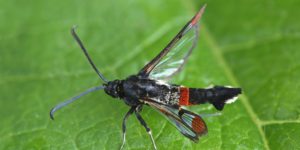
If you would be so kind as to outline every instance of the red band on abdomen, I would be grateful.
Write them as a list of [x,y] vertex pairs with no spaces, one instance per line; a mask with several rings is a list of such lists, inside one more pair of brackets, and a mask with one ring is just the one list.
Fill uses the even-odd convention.
[[185,105],[183,106],[191,105],[189,102],[189,88],[185,87],[180,87],[180,92],[179,105]]

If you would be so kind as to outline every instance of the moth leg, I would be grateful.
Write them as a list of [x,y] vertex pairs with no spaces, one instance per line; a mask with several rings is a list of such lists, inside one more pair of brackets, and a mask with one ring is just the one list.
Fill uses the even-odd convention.
[[223,114],[220,112],[214,112],[216,113],[203,114],[199,114],[200,116],[204,118],[207,117],[221,116]]
[[154,139],[152,135],[152,132],[150,128],[149,128],[147,124],[139,113],[139,110],[141,110],[141,106],[143,105],[139,105],[136,109],[135,114],[138,120],[141,124],[143,126],[144,126],[151,139],[153,145],[155,150],[157,150],[157,149]]
[[[223,114],[220,112],[215,112],[215,113],[201,114],[199,114],[199,116],[204,117],[209,117],[220,116]],[[189,112],[183,109],[180,109],[178,113],[180,117],[185,113],[189,113]]]
[[126,137],[126,122],[129,116],[135,111],[136,107],[137,106],[132,106],[128,112],[126,114],[123,119],[122,126],[122,132],[123,140],[122,144],[120,148],[120,150],[123,149],[124,145],[125,145]]

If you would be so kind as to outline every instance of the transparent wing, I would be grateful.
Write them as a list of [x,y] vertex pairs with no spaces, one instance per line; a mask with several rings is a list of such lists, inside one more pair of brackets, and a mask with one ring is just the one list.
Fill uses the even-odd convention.
[[198,22],[204,12],[205,6],[203,6],[197,14],[188,22],[172,40],[157,56],[146,65],[144,67],[139,73],[138,75],[144,77],[149,77],[155,79],[164,79],[164,80],[168,79],[181,70],[197,43],[198,39]]
[[169,53],[160,61],[154,69],[150,72],[149,77],[155,79],[161,79],[166,80],[168,79],[177,73],[181,71],[182,68],[186,62],[193,49],[196,45],[198,40],[198,28],[199,27],[195,26],[177,42]]
[[198,142],[199,138],[199,136],[201,136],[207,133],[207,128],[205,123],[200,116],[189,111],[182,109],[178,109],[156,103],[148,102],[146,103],[157,110],[165,116],[166,116],[169,121],[179,130],[182,134],[195,142]]

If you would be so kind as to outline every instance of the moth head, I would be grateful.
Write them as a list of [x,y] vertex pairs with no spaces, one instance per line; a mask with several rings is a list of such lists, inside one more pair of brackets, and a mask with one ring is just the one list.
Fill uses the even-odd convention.
[[121,89],[121,81],[119,80],[115,80],[113,81],[109,81],[105,86],[104,90],[106,93],[114,98],[120,97]]

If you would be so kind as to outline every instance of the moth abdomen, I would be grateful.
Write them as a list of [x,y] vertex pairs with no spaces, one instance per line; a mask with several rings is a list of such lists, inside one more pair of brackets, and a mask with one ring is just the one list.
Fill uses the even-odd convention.
[[214,105],[214,106],[217,110],[221,110],[223,109],[225,104],[234,102],[239,94],[242,92],[241,88],[236,88],[221,86],[214,86],[216,87],[206,89],[198,88],[193,88],[181,87],[180,90],[180,96],[179,105],[195,105],[199,104],[210,103]]

